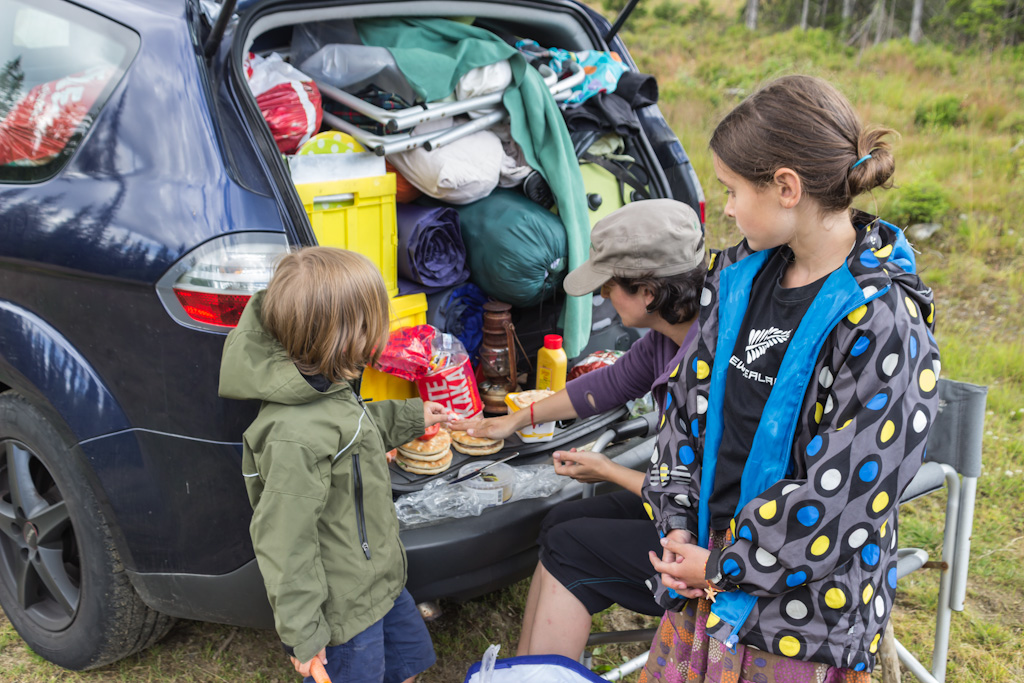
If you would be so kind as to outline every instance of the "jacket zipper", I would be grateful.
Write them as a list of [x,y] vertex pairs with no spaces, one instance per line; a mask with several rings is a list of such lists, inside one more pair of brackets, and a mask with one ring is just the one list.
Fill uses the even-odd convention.
[[361,546],[368,561],[371,557],[370,549],[368,543],[363,504],[363,486],[360,466],[359,453],[353,454],[353,466],[356,509],[357,522]]

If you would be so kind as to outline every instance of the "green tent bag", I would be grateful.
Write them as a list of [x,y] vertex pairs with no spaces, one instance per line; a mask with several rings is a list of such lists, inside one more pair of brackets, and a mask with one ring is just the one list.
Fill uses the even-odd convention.
[[452,207],[459,213],[461,230],[471,274],[470,279],[488,295],[517,307],[534,306],[560,292],[563,279],[568,272],[567,241],[565,228],[557,216],[517,192],[498,188],[487,197],[468,205]]

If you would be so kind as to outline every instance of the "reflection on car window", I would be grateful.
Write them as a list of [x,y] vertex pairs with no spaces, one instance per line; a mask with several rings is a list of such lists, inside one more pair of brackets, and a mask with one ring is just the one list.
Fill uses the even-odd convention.
[[36,182],[53,176],[69,159],[136,53],[140,41],[135,33],[121,25],[61,0],[0,0],[0,182]]

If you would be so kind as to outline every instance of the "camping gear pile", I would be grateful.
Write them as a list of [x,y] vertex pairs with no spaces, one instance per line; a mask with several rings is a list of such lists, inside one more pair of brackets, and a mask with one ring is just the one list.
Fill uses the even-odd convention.
[[[481,27],[449,19],[389,18],[332,21],[295,25],[284,57],[277,53],[249,56],[245,66],[254,95],[287,162],[319,243],[362,252],[379,266],[392,297],[392,330],[400,343],[416,341],[407,331],[429,324],[461,341],[462,360],[434,373],[449,372],[444,388],[481,379],[476,365],[483,335],[483,312],[489,300],[507,303],[515,310],[548,306],[559,311],[566,353],[571,359],[586,348],[591,329],[591,297],[566,297],[560,286],[565,275],[588,257],[590,225],[625,203],[650,196],[647,172],[628,153],[641,125],[635,110],[657,102],[657,85],[652,77],[632,71],[615,53],[544,47],[531,40],[505,39]],[[368,399],[420,396],[430,388],[423,377],[397,371],[386,363],[366,372],[361,393]],[[480,399],[477,395],[455,412],[479,411]]]

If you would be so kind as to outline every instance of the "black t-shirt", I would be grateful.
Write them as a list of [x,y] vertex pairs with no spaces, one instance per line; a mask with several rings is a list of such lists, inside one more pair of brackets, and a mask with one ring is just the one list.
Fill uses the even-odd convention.
[[799,324],[824,282],[824,278],[802,287],[782,288],[781,279],[792,257],[792,250],[782,246],[765,264],[753,281],[749,303],[726,373],[723,407],[723,433],[717,461],[714,489],[709,499],[710,524],[714,530],[727,529],[739,502],[741,477],[754,436],[789,343]]

